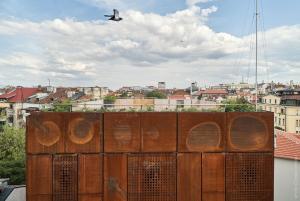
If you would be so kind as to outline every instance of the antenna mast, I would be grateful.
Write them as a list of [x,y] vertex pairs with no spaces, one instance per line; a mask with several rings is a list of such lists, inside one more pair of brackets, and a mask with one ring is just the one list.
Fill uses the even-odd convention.
[[258,9],[258,0],[256,0],[256,14],[255,12],[256,18],[256,63],[255,67],[256,65],[255,74],[255,91],[256,89],[255,98],[255,109],[257,112],[258,108],[258,14],[259,16]]

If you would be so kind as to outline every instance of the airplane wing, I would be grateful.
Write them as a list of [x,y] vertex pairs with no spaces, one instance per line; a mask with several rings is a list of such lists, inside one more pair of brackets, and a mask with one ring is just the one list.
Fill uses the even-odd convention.
[[106,17],[113,17],[113,15],[103,15]]

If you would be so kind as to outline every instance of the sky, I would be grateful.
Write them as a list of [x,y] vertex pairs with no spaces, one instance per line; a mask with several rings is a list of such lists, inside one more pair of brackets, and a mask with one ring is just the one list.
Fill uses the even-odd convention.
[[[255,7],[255,0],[249,0],[116,0],[0,0],[0,86],[9,85],[19,85],[26,86],[47,85],[49,80],[53,86],[106,86],[114,89],[124,86],[143,86],[156,85],[160,81],[165,81],[168,87],[187,87],[191,81],[197,81],[200,86],[207,86],[219,83],[228,83],[244,81],[255,82],[255,23],[254,19]],[[292,0],[259,0],[259,12],[258,57],[259,61],[258,76],[259,81],[287,82],[291,80],[299,84],[300,66],[300,11],[300,1]],[[124,19],[120,22],[107,21],[103,15],[111,13],[113,8],[117,8]]]

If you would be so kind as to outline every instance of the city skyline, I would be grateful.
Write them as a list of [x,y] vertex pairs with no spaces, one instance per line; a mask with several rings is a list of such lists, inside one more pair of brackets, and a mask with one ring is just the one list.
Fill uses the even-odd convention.
[[[111,1],[101,0],[49,1],[37,2],[30,0],[23,2],[19,0],[5,0],[0,3],[0,48],[0,85],[21,85],[30,86],[39,84],[47,85],[49,78],[54,86],[106,86],[114,89],[121,86],[154,85],[160,81],[166,81],[170,87],[175,86],[179,88],[188,86],[191,81],[198,81],[200,86],[236,82],[243,80],[254,83],[253,23],[254,5],[252,0],[243,3],[232,0],[209,1],[205,0],[169,1],[157,1],[153,0],[146,3],[139,1]],[[300,15],[297,11],[299,2],[289,0],[284,2],[264,2],[260,3],[261,22],[260,27],[267,31],[259,35],[259,80],[287,82],[291,80],[298,81],[297,76],[300,71],[300,62],[298,58],[300,43],[299,37],[300,27],[296,20]],[[103,15],[111,13],[112,8],[118,8],[124,20],[118,23],[105,21]]]

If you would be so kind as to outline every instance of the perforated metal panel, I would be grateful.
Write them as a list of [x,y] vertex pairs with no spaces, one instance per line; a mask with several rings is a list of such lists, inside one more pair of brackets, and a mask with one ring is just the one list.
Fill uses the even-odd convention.
[[273,162],[273,157],[272,153],[232,153],[226,155],[226,201],[273,201],[273,171],[274,167]]
[[53,197],[54,201],[77,201],[77,190],[78,182],[77,173],[78,175],[77,166],[77,156],[75,155],[56,155],[55,157],[54,155],[53,166],[54,175],[53,182]]
[[129,155],[128,160],[128,200],[131,201],[176,201],[176,156],[174,155],[158,154],[154,155],[146,154],[144,155]]
[[225,145],[225,135],[226,117],[226,113],[178,113],[178,146],[179,152],[203,152],[224,151]]
[[274,131],[273,124],[273,113],[227,113],[228,118],[227,127],[228,127],[227,138],[228,151],[245,152],[254,152],[273,151],[273,129]]

